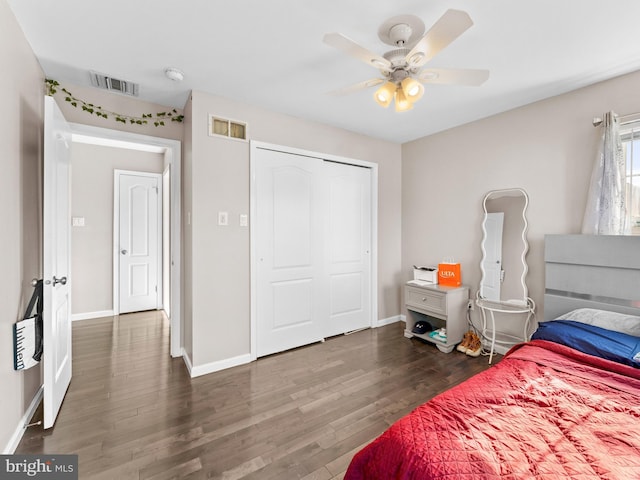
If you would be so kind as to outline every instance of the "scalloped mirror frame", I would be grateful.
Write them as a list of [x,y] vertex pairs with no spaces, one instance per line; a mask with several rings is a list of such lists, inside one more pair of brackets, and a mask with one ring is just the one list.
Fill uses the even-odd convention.
[[504,197],[524,197],[524,203],[522,213],[523,227],[520,236],[523,247],[520,256],[520,260],[522,267],[522,271],[520,277],[520,282],[522,289],[523,297],[503,300],[501,298],[499,303],[505,303],[515,305],[527,305],[529,300],[528,295],[528,288],[525,280],[528,272],[528,265],[526,261],[526,257],[529,247],[527,239],[528,224],[526,216],[529,200],[528,195],[524,189],[520,188],[512,188],[506,189],[494,190],[487,192],[483,200],[483,207],[484,215],[482,223],[483,238],[481,244],[482,256],[480,264],[481,272],[481,279],[477,295],[479,299],[483,298],[481,294],[486,275],[484,265],[487,254],[485,243],[488,235],[487,233],[486,224],[488,213],[494,213],[487,210],[487,201]]

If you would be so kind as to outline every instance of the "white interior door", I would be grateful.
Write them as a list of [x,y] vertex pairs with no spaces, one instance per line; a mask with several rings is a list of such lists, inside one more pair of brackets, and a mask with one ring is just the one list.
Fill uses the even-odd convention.
[[72,344],[70,282],[71,221],[70,206],[70,160],[71,130],[57,105],[52,97],[46,96],[44,114],[44,158],[43,281],[43,346],[44,428],[52,428],[71,380],[72,370]]
[[318,341],[323,340],[322,320],[326,315],[326,288],[323,284],[323,251],[322,223],[323,202],[321,196],[321,176],[323,163],[320,159],[267,150],[260,150],[260,158],[255,162],[256,190],[256,215],[255,224],[257,241],[256,256],[257,293],[256,298],[257,319],[256,324],[256,344],[257,356],[263,356]]
[[118,313],[124,313],[160,308],[161,288],[161,221],[162,175],[149,173],[116,171],[118,226],[117,259],[118,257],[119,301]]
[[327,241],[327,252],[325,257],[329,288],[329,316],[324,329],[325,336],[331,336],[371,326],[371,170],[368,168],[333,162],[325,162],[326,186],[328,193],[325,236]]
[[500,301],[501,297],[502,261],[502,244],[504,217],[504,212],[499,212],[495,213],[488,213],[485,221],[486,237],[484,244],[486,253],[483,265],[485,276],[482,283],[482,287],[481,296],[492,301]]

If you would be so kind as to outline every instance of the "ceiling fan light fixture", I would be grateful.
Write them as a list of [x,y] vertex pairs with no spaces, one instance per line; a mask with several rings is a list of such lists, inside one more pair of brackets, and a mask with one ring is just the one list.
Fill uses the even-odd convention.
[[412,77],[408,77],[401,81],[401,87],[404,94],[408,100],[412,103],[417,101],[423,96],[424,92],[424,88],[422,84]]
[[390,105],[394,97],[396,86],[391,82],[387,82],[375,91],[374,97],[375,101],[381,106],[386,108]]
[[374,58],[370,60],[370,62],[375,68],[382,69],[387,69],[388,67],[389,66],[378,59]]
[[425,53],[423,52],[417,52],[413,54],[408,58],[407,59],[407,63],[412,66],[417,66],[422,64],[423,60],[425,57]]
[[410,110],[413,108],[413,104],[406,96],[403,91],[401,87],[398,87],[395,93],[395,112],[402,112]]

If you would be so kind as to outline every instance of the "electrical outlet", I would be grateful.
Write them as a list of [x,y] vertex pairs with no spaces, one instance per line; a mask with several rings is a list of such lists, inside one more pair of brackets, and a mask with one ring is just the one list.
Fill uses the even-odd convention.
[[474,304],[473,300],[468,300],[468,304],[467,306],[468,310],[472,310],[473,312],[474,308]]

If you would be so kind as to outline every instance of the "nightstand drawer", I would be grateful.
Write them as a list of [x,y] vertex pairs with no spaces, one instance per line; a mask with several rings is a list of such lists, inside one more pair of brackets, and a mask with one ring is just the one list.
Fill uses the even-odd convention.
[[416,307],[425,310],[446,315],[447,309],[446,295],[440,292],[430,291],[423,289],[418,289],[410,287],[406,287],[405,294],[406,294],[405,303],[409,306]]

